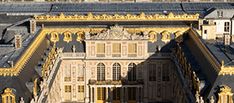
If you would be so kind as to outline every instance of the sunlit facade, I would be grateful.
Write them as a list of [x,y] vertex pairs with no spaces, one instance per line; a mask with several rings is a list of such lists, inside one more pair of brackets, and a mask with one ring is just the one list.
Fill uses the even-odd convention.
[[[91,3],[78,4],[64,3],[52,3],[16,4],[4,3],[0,4],[1,12],[0,30],[1,34],[0,43],[0,92],[1,96],[0,101],[3,103],[233,103],[233,76],[234,72],[233,65],[234,56],[233,35],[233,14],[234,6],[230,3],[153,3],[99,3],[95,4]],[[201,8],[194,8],[197,4]],[[213,6],[213,10],[208,8]]]

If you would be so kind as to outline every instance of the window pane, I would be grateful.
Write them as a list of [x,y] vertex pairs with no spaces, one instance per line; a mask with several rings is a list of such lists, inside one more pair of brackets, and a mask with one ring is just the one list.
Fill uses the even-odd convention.
[[129,54],[133,54],[137,53],[137,44],[135,43],[129,43],[128,46],[128,52]]
[[113,51],[111,52],[116,53],[121,53],[121,44],[119,43],[113,43],[112,48]]
[[169,81],[169,66],[167,64],[163,64],[163,66],[162,71],[163,69],[162,74],[162,80],[165,81]]
[[224,30],[225,32],[229,32],[229,22],[225,22],[224,25]]
[[66,65],[64,69],[65,73],[64,71],[65,74],[64,75],[64,81],[68,82],[71,81],[71,70],[70,65]]
[[135,81],[136,79],[136,64],[132,63],[131,62],[128,66],[128,80],[131,81]]
[[97,90],[97,95],[98,93],[97,98],[99,100],[105,100],[105,97],[106,89],[102,87],[98,87]]
[[78,88],[78,92],[84,92],[84,85],[79,85]]
[[65,92],[71,92],[71,85],[65,85]]
[[149,81],[156,81],[156,64],[150,64],[149,67]]
[[120,88],[115,88],[114,86],[113,91],[113,100],[120,100]]
[[99,63],[97,66],[97,80],[100,81],[105,80],[105,65],[103,63]]
[[98,43],[97,46],[97,54],[104,54],[105,52],[105,44],[103,43]]
[[121,78],[121,67],[119,63],[115,63],[113,66],[113,80],[120,80]]

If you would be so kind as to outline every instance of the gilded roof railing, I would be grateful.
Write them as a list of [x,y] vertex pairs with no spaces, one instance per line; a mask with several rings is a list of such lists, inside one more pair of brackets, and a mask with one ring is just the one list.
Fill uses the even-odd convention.
[[39,34],[36,38],[26,50],[22,55],[14,66],[9,68],[0,68],[0,76],[17,76],[23,68],[24,66],[30,58],[35,51],[36,49],[43,40],[45,37],[45,33],[41,33],[44,31],[42,29],[40,32],[39,30]]
[[171,11],[170,13],[166,15],[164,14],[148,14],[142,13],[138,15],[132,14],[121,15],[119,14],[110,15],[108,14],[94,15],[91,13],[86,14],[88,15],[65,15],[62,13],[59,15],[40,15],[34,16],[34,18],[36,21],[47,22],[52,22],[69,21],[197,21],[199,18],[199,14],[173,14]]
[[224,61],[222,61],[221,64],[221,69],[219,73],[219,75],[234,75],[234,67],[232,66],[225,66]]

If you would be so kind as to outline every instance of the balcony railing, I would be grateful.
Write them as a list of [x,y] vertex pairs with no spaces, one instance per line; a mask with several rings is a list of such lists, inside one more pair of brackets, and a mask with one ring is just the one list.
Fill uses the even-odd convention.
[[59,55],[63,58],[84,58],[85,57],[85,53],[63,53]]
[[106,80],[102,81],[94,80],[89,80],[89,84],[92,85],[143,85],[144,83],[144,81],[143,80],[129,81],[124,79],[122,80]]

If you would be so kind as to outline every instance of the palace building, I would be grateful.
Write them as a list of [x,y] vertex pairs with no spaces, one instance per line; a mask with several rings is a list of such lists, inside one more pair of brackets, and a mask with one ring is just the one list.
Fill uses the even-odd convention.
[[1,103],[233,103],[234,77],[234,47],[233,43],[234,39],[234,25],[233,21],[234,13],[234,3],[94,3],[2,3],[0,6],[0,92],[0,99]]

